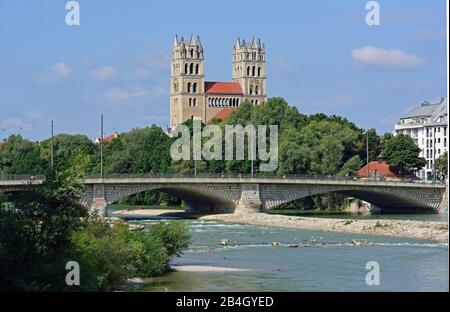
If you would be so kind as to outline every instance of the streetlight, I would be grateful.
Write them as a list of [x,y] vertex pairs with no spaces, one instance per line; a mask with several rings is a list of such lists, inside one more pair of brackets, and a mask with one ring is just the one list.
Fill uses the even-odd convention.
[[369,158],[369,130],[367,130],[366,133],[366,152],[367,168],[367,179],[369,180],[370,171]]
[[54,144],[53,140],[54,134],[54,124],[52,119],[51,121],[51,152],[51,169],[53,172],[54,166]]
[[103,114],[101,114],[101,128],[100,145],[100,176],[102,180],[103,178],[103,122],[104,124],[103,118]]

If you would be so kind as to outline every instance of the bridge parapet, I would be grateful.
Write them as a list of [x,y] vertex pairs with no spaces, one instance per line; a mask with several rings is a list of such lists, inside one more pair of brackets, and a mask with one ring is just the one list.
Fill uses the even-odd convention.
[[[256,212],[274,208],[285,203],[301,198],[334,192],[362,199],[372,203],[380,207],[402,209],[406,208],[436,210],[444,204],[445,184],[408,181],[388,181],[366,180],[341,177],[337,178],[298,175],[280,176],[231,176],[205,175],[191,176],[169,175],[165,176],[149,175],[108,175],[103,178],[97,177],[87,177],[84,181],[87,189],[80,201],[103,215],[106,211],[106,206],[128,196],[141,192],[155,190],[168,193],[185,200],[190,211],[199,213],[222,212]],[[16,177],[0,180],[0,191],[23,191],[43,182],[42,178],[28,176],[21,179]]]

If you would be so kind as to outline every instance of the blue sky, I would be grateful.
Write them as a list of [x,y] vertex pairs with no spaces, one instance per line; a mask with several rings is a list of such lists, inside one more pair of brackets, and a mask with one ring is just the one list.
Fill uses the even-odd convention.
[[50,120],[54,119],[56,133],[83,133],[93,138],[98,135],[100,113],[105,114],[105,132],[126,131],[134,127],[143,127],[154,123],[165,128],[169,122],[169,107],[168,100],[170,49],[175,33],[189,38],[191,33],[200,35],[205,51],[206,80],[231,81],[231,49],[237,37],[245,38],[260,37],[266,46],[267,68],[267,91],[269,96],[280,96],[306,114],[319,112],[342,115],[363,128],[375,128],[381,133],[392,130],[395,123],[408,109],[426,100],[433,101],[446,94],[446,58],[445,1],[378,1],[381,8],[381,26],[369,26],[365,23],[366,1],[261,1],[136,1],[80,0],[80,26],[68,26],[65,22],[65,1],[55,0],[40,1],[0,0],[0,140],[15,132],[36,141],[48,137]]

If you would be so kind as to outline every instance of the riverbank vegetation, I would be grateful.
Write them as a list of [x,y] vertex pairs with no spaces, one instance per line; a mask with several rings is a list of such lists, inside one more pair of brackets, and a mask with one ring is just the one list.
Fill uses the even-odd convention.
[[[370,160],[382,159],[393,165],[400,165],[403,172],[419,167],[423,164],[412,139],[401,135],[401,148],[396,143],[399,139],[388,133],[381,135],[377,134],[375,129],[364,130],[345,118],[333,115],[329,116],[322,114],[305,115],[299,112],[296,107],[290,106],[283,98],[275,97],[258,106],[245,102],[225,120],[215,120],[211,122],[222,127],[226,125],[279,125],[279,166],[272,174],[301,174],[343,176],[355,176],[357,171],[366,163],[366,140],[368,136]],[[194,173],[194,161],[172,161],[170,154],[170,147],[174,139],[167,136],[161,128],[154,125],[143,129],[133,129],[128,132],[120,133],[117,138],[104,144],[104,174],[119,173],[140,173],[151,174],[180,173]],[[0,174],[43,173],[49,165],[50,151],[50,139],[35,144],[17,135],[8,137],[0,149]],[[55,164],[61,164],[80,150],[90,156],[86,169],[88,174],[98,174],[100,170],[100,160],[99,146],[86,136],[61,134],[54,137]],[[332,193],[303,199],[286,205],[281,208],[291,208],[337,210],[348,206],[348,198]],[[226,161],[211,160],[211,161],[196,161],[197,173],[213,173],[231,175],[251,172],[251,166],[248,160],[238,161],[234,160]],[[120,203],[138,205],[182,205],[180,200],[164,193],[144,192],[129,197]],[[258,174],[259,161],[255,161],[255,173]],[[192,120],[184,123],[192,129]]]
[[[47,171],[45,183],[28,192],[0,194],[0,291],[108,291],[116,289],[125,283],[128,278],[153,276],[169,271],[171,258],[179,255],[189,244],[189,235],[187,226],[181,221],[154,224],[145,229],[131,230],[125,222],[106,220],[89,215],[86,208],[76,202],[83,191],[82,179],[90,162],[89,156],[81,152],[77,152],[70,157],[68,163],[58,163],[56,171]],[[66,265],[67,261],[76,261],[80,268],[80,285],[66,285]]]

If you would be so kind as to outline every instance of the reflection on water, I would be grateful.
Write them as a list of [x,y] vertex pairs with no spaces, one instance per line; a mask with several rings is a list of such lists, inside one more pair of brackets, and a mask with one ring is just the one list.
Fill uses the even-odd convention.
[[[174,259],[173,264],[178,266],[187,265],[246,269],[246,271],[226,272],[172,272],[160,277],[148,279],[146,284],[138,291],[393,291],[448,291],[448,244],[402,238],[306,231],[296,229],[276,228],[231,224],[224,224],[208,221],[189,220],[193,240],[190,247],[180,258]],[[365,266],[368,261],[376,261],[380,264],[381,278],[381,286],[366,286],[365,281]],[[221,245],[220,240],[228,240],[228,246]],[[159,222],[154,220],[134,222],[143,223]],[[279,246],[273,247],[272,242],[278,242]]]

